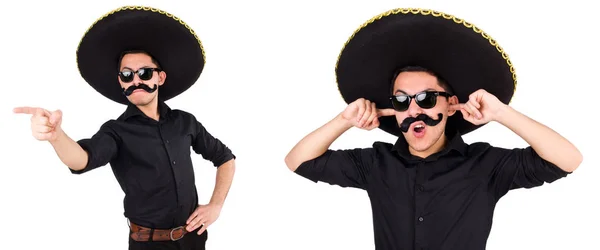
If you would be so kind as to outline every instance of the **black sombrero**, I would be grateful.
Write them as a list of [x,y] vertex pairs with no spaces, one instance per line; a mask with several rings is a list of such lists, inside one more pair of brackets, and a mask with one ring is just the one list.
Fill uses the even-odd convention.
[[84,35],[76,51],[78,68],[81,75],[94,89],[106,97],[119,103],[125,104],[129,102],[123,94],[117,79],[119,58],[124,51],[135,50],[143,50],[149,53],[157,60],[161,67],[167,74],[167,78],[159,91],[159,98],[165,101],[178,95],[190,88],[198,79],[204,67],[205,57],[203,46],[195,32],[183,21],[169,13],[155,8],[136,6],[125,6],[108,13],[95,22]]
[[[516,75],[512,64],[504,50],[487,34],[472,24],[451,15],[431,10],[401,8],[382,13],[363,24],[348,40],[340,53],[336,67],[336,74],[339,91],[347,104],[359,98],[364,98],[375,102],[378,108],[392,108],[389,98],[393,75],[395,71],[405,66],[419,66],[427,68],[435,72],[448,82],[461,103],[467,101],[470,94],[481,88],[496,96],[502,102],[509,104],[516,87]],[[459,112],[449,118],[447,128],[456,130],[463,135],[472,131],[479,127],[464,120]],[[380,117],[380,129],[397,136],[402,136],[395,117]]]

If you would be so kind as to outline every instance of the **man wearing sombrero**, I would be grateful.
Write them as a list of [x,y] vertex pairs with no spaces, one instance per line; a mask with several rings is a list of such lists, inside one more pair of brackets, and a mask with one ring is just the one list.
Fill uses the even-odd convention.
[[[450,15],[419,9],[397,9],[373,18],[353,34],[342,51],[336,69],[339,90],[348,105],[346,109],[330,121],[301,140],[285,158],[287,166],[298,174],[313,181],[366,190],[371,201],[376,249],[396,250],[405,249],[455,249],[459,250],[484,249],[491,227],[494,208],[499,199],[511,189],[537,187],[564,177],[575,170],[582,162],[582,155],[570,142],[549,128],[531,119],[508,106],[516,84],[514,70],[507,55],[493,39],[473,25]],[[501,123],[529,143],[529,147],[512,149],[498,148],[484,142],[465,144],[461,136],[491,121]],[[352,127],[370,130],[377,127],[398,137],[396,144],[374,142],[373,147],[331,151],[330,146],[335,139]]]
[[[32,131],[35,139],[49,141],[62,161],[75,174],[81,174],[105,165],[109,163],[124,193],[124,214],[128,219],[130,226],[129,249],[204,249],[207,236],[206,230],[218,217],[230,187],[234,173],[234,156],[229,148],[210,134],[194,115],[180,110],[171,109],[164,102],[185,91],[194,84],[202,72],[205,61],[203,48],[195,33],[183,22],[176,17],[161,10],[142,7],[123,7],[109,13],[93,24],[82,40],[77,51],[77,62],[82,77],[97,91],[113,101],[127,105],[125,112],[118,117],[103,124],[97,133],[90,138],[74,141],[61,128],[61,112],[29,107],[16,108],[14,112],[32,114]],[[215,189],[208,205],[199,205],[190,148],[218,167]]]

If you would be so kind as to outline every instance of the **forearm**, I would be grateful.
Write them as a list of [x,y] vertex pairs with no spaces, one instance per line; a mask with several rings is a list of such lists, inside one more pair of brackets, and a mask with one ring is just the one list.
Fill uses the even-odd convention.
[[88,159],[88,155],[86,151],[76,142],[72,139],[61,129],[60,133],[56,139],[50,142],[59,158],[65,165],[74,170],[79,170],[83,169],[87,165]]
[[213,194],[210,201],[210,204],[218,205],[219,206],[223,206],[225,200],[230,189],[232,182],[235,170],[235,160],[232,159],[217,168],[216,180],[214,189]]
[[325,153],[333,142],[342,134],[353,126],[343,118],[340,114],[324,125],[306,136],[299,142],[295,145],[285,158],[285,162],[290,170],[294,171],[304,162],[315,158]]
[[496,121],[505,126],[514,132],[527,142],[536,152],[542,158],[554,164],[566,172],[573,172],[579,166],[582,161],[582,156],[579,150],[565,138],[550,128],[530,118],[506,105],[499,112]]

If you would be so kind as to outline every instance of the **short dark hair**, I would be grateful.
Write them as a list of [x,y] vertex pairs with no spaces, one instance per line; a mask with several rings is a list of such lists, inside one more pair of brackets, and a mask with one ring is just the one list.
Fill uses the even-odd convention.
[[144,54],[150,57],[152,62],[153,63],[158,67],[156,68],[162,69],[158,61],[159,60],[156,60],[154,56],[152,56],[149,52],[142,50],[129,50],[122,52],[118,60],[118,69],[116,70],[120,70],[123,57],[128,54]]
[[424,67],[420,66],[414,66],[410,65],[412,66],[406,66],[395,71],[392,78],[391,84],[390,91],[393,95],[394,86],[395,81],[400,73],[407,72],[424,72],[436,77],[439,86],[441,87],[447,92],[452,95],[454,95],[454,93],[451,87],[446,80],[433,71]]

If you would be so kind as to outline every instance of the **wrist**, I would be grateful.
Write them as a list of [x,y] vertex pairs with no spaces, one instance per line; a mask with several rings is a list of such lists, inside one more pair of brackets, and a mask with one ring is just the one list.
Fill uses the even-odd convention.
[[337,115],[332,122],[337,125],[341,127],[345,130],[347,130],[353,127],[353,125],[351,121],[343,117],[343,113],[341,113]]
[[493,120],[501,124],[505,125],[510,118],[509,117],[511,113],[514,110],[508,105],[504,104],[499,108],[497,109],[494,115],[494,119]]
[[210,201],[208,205],[219,208],[220,210],[223,206],[223,203],[221,202]]
[[56,134],[55,138],[54,138],[48,141],[53,145],[59,143],[65,139],[66,137],[66,135],[63,130],[59,127],[57,127],[55,132]]

